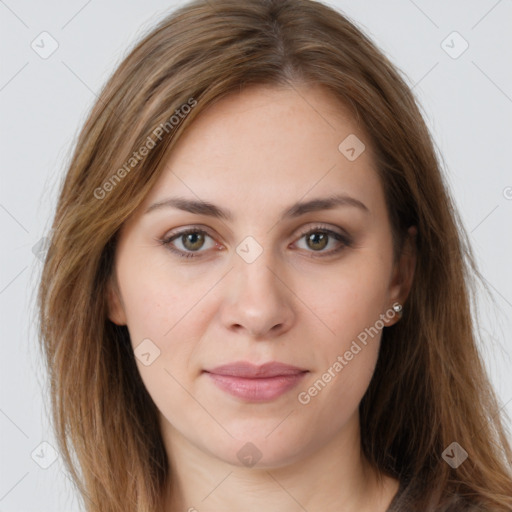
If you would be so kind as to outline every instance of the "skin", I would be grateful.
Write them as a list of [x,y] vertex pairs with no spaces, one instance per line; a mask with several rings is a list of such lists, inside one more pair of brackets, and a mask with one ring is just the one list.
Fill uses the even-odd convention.
[[[148,337],[161,353],[148,367],[136,359],[143,382],[159,410],[161,430],[173,475],[166,497],[164,511],[211,510],[384,512],[398,489],[398,481],[374,471],[361,454],[358,406],[372,378],[378,354],[381,334],[375,335],[306,406],[298,401],[299,392],[307,391],[350,347],[364,329],[372,326],[396,302],[405,303],[412,282],[415,260],[412,240],[414,228],[400,258],[394,262],[389,218],[368,135],[344,106],[321,87],[287,88],[253,86],[219,101],[200,114],[177,144],[164,171],[143,204],[123,226],[116,253],[114,274],[109,293],[109,318],[114,322],[128,327],[134,349]],[[275,360],[310,370],[297,387],[274,399],[260,404],[230,396],[216,386],[203,370],[234,361],[250,361],[256,365]],[[349,205],[307,213],[297,218],[279,220],[287,206],[336,193],[348,195],[364,203],[368,211]],[[163,206],[146,213],[148,206],[173,196],[206,201],[230,210],[234,217],[230,221]],[[192,226],[208,232],[203,243],[178,236],[172,243],[176,249],[197,255],[193,258],[180,257],[158,240]],[[330,237],[327,245],[309,243],[303,234],[311,229],[318,234],[318,227],[349,234],[353,242],[346,246]],[[337,147],[349,134],[355,134],[367,148],[352,162]],[[235,250],[250,235],[264,251],[249,264]],[[262,458],[251,468],[241,463],[236,454],[248,441],[258,448]],[[384,323],[390,326],[400,318],[396,315]]]

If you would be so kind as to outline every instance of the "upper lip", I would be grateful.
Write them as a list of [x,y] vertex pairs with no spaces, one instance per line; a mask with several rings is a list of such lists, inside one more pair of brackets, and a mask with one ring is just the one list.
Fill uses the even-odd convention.
[[269,362],[261,365],[257,365],[247,362],[240,361],[226,364],[205,371],[209,373],[220,375],[247,378],[265,378],[289,375],[294,375],[306,372],[307,370],[290,365],[278,362]]

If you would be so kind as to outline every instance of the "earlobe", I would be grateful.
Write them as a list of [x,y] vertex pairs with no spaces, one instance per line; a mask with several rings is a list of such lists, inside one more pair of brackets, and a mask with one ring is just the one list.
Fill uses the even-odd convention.
[[117,284],[115,281],[115,277],[112,275],[107,284],[107,314],[109,319],[114,323],[121,326],[126,324],[126,317],[124,309]]

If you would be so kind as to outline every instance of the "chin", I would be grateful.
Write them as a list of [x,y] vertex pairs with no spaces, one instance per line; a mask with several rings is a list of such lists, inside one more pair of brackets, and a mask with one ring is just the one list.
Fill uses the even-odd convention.
[[[314,439],[309,439],[307,431],[301,432],[297,428],[277,431],[276,427],[282,419],[278,421],[267,421],[249,425],[245,421],[245,427],[239,424],[235,427],[227,425],[227,430],[232,434],[233,438],[226,435],[219,439],[213,439],[209,441],[201,440],[201,444],[215,457],[227,463],[241,468],[268,469],[274,469],[286,466],[302,459],[315,449]],[[211,450],[212,445],[216,447],[215,451]]]

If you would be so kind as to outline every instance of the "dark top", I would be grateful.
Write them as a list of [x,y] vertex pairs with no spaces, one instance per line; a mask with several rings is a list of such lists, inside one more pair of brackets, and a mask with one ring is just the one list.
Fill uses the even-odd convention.
[[[414,484],[401,481],[398,490],[390,504],[386,512],[419,512],[411,503],[413,499],[414,489],[415,488]],[[484,509],[471,504],[458,495],[454,495],[447,504],[437,508],[435,510],[423,511],[421,512],[490,512],[488,511],[484,511]]]
[[399,512],[401,506],[399,501],[403,501],[404,492],[406,488],[406,485],[404,481],[400,481],[399,489],[398,490],[386,511],[387,512]]

